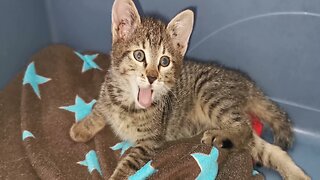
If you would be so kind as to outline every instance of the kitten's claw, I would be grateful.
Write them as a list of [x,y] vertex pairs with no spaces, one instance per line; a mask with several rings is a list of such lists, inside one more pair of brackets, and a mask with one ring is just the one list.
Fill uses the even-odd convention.
[[71,128],[69,133],[72,140],[76,141],[77,142],[86,142],[90,140],[94,135],[93,135],[82,125],[84,124],[80,122],[78,123],[73,124]]
[[220,130],[207,130],[203,135],[202,140],[201,138],[201,143],[211,146],[215,146],[217,147],[229,149],[233,147],[233,142],[232,144],[231,140],[224,136],[218,131]]

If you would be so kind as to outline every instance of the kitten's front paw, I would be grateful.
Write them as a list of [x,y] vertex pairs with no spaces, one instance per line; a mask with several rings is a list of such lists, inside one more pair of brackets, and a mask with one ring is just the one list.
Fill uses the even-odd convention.
[[107,180],[119,180],[128,179],[128,177],[123,174],[116,173],[114,172],[110,178]]
[[110,177],[110,178],[107,179],[109,180],[116,180],[118,179],[114,177]]
[[223,135],[219,130],[208,130],[206,131],[205,131],[201,140],[201,143],[211,146],[217,146],[215,147],[225,148],[229,149],[233,147],[233,144],[231,140],[224,136]]
[[71,128],[69,133],[71,138],[73,138],[71,139],[77,142],[86,142],[90,140],[94,135],[88,130],[89,129],[84,127],[84,123],[79,122],[74,124],[73,124]]

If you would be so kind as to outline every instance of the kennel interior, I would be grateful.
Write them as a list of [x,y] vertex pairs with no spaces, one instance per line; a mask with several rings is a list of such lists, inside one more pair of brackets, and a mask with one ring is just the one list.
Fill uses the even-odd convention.
[[[196,1],[160,0],[140,0],[136,2],[139,12],[146,15],[156,15],[168,20],[183,9],[190,8],[195,11],[196,19],[194,30],[191,39],[187,56],[208,61],[215,60],[224,65],[241,70],[249,74],[266,93],[272,99],[288,112],[294,124],[294,131],[296,136],[294,146],[289,152],[297,163],[314,179],[320,178],[320,74],[320,13],[320,0],[270,0],[266,1],[248,0],[237,1],[233,0],[206,0]],[[53,0],[31,0],[25,1],[11,0],[9,1],[0,1],[0,85],[1,89],[21,71],[25,68],[31,55],[42,48],[53,43],[61,43],[69,45],[77,50],[96,50],[108,53],[111,47],[111,34],[110,29],[112,0]],[[276,172],[269,170],[261,169],[268,179],[280,179]],[[271,137],[266,133],[267,139]]]

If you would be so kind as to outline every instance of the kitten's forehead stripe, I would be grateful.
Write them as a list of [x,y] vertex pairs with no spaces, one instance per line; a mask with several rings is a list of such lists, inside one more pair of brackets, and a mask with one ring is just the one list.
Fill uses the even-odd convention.
[[162,44],[163,38],[161,34],[160,39],[158,43],[158,47],[159,46]]
[[162,50],[163,48],[162,54],[165,54],[166,53],[166,49],[164,45],[162,45]]
[[148,32],[146,36],[146,38],[149,43],[149,47],[152,47],[152,41],[151,43],[152,40],[150,38],[150,32]]
[[136,46],[140,46],[140,44],[138,41],[136,42],[135,43]]
[[150,47],[154,49],[159,48],[159,47],[163,41],[163,35],[165,31],[165,24],[160,21],[151,18],[147,18],[143,20],[142,21],[142,26],[141,24],[142,29],[141,32],[141,36],[146,38],[145,39],[149,42]]
[[142,45],[143,49],[147,48],[145,46],[145,40],[143,39]]

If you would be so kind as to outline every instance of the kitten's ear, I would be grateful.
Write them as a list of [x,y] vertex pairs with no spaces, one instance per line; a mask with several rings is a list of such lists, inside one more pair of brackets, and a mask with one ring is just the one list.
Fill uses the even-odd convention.
[[179,50],[182,55],[184,55],[187,49],[190,36],[192,32],[194,20],[194,13],[190,10],[185,10],[174,17],[169,23],[167,27],[167,31],[170,35],[174,44],[175,48]]
[[141,20],[138,12],[133,2],[133,0],[115,0],[115,1],[112,8],[112,34],[113,42],[117,41],[119,39],[125,39],[129,37],[134,31],[141,22]]

